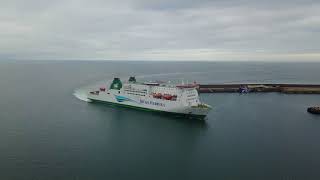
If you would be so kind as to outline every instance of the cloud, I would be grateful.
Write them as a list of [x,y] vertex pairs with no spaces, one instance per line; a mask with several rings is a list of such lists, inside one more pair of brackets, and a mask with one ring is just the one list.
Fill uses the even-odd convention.
[[0,59],[40,59],[101,60],[105,59],[122,60],[302,60],[320,60],[320,2],[309,0],[305,1],[291,0],[261,2],[257,0],[232,0],[228,1],[206,0],[197,1],[189,0],[132,0],[122,1],[84,0],[54,1],[44,0],[40,1],[32,0],[25,1],[13,0],[0,0]]

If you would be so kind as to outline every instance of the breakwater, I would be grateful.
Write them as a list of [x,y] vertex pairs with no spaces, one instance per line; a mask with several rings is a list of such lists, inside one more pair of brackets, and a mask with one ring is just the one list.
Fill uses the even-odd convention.
[[247,84],[244,83],[240,84],[200,84],[198,88],[199,92],[202,93],[211,93],[228,92],[232,93],[239,92],[245,90],[245,92],[278,92],[282,93],[299,94],[320,94],[320,84],[257,84]]

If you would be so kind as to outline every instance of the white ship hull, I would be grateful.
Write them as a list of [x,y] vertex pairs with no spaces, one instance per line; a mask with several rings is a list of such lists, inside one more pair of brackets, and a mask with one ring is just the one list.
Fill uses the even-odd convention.
[[148,97],[136,97],[125,94],[119,94],[117,90],[115,93],[113,93],[109,91],[108,93],[101,93],[100,91],[99,95],[88,94],[88,99],[89,99],[94,102],[103,102],[121,105],[123,106],[142,109],[155,111],[160,112],[164,112],[183,115],[192,116],[202,118],[204,118],[208,113],[211,108],[200,108],[196,106],[192,106],[184,105],[181,102],[177,101],[168,101],[160,99],[156,99]]
[[174,86],[165,84],[153,83],[140,83],[135,81],[135,78],[131,77],[132,81],[127,82],[123,84],[122,83],[119,78],[115,78],[109,88],[102,87],[99,90],[88,92],[87,96],[90,101],[95,102],[102,102],[115,104],[128,107],[142,109],[150,111],[170,113],[173,114],[177,114],[185,116],[204,118],[208,113],[211,109],[211,106],[201,103],[199,99],[198,93],[195,87],[183,86]]

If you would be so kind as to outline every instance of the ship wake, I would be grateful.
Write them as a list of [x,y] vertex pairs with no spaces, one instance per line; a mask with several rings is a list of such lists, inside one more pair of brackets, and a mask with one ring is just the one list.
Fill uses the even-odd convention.
[[90,101],[92,100],[88,99],[86,91],[82,90],[75,90],[75,93],[74,91],[73,95],[80,100],[87,102],[92,102]]

